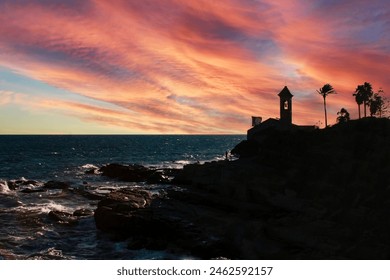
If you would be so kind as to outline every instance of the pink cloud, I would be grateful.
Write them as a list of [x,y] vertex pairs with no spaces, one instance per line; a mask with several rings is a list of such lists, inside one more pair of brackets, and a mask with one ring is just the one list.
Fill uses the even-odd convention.
[[[326,83],[331,83],[339,93],[329,98],[329,113],[335,113],[342,107],[352,108],[352,116],[357,116],[352,94],[357,85],[369,80],[375,88],[390,89],[389,70],[389,10],[383,1],[344,1],[340,3],[318,0],[309,4],[305,1],[206,1],[109,1],[89,0],[91,1],[57,3],[48,1],[2,1],[0,18],[0,65],[46,83],[121,109],[91,107],[80,103],[60,103],[63,112],[74,115],[85,121],[120,126],[133,130],[159,133],[209,133],[246,132],[251,114],[265,117],[278,117],[278,93],[286,83],[294,95],[294,122],[313,125],[323,118],[321,97],[314,91]],[[365,13],[370,6],[370,14]]]

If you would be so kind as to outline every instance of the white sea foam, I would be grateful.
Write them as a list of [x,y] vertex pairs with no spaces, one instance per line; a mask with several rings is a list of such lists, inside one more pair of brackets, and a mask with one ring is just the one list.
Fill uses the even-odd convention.
[[35,203],[24,205],[17,207],[18,210],[22,212],[28,211],[29,212],[48,213],[51,211],[60,211],[65,212],[72,213],[75,209],[56,203],[54,201],[50,201],[47,203]]
[[92,164],[86,164],[80,167],[84,169],[89,169],[98,168],[96,165]]
[[[185,165],[194,164],[203,164],[207,162],[225,160],[225,155],[221,155],[210,159],[208,160],[187,160],[185,159],[181,160],[169,161],[165,161],[160,164],[155,165],[157,164],[144,165],[151,168],[165,169],[163,168],[174,169],[180,169],[184,167]],[[231,160],[236,159],[231,156],[229,156],[230,161]]]
[[184,165],[183,166],[191,163],[194,161],[184,160],[178,160],[173,162],[176,164],[180,165]]

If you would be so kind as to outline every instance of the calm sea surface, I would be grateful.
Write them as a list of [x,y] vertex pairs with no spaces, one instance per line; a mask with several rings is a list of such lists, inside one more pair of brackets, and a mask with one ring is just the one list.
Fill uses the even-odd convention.
[[75,188],[84,186],[86,182],[91,186],[103,192],[115,188],[132,186],[145,187],[141,184],[126,183],[108,179],[100,176],[84,174],[86,170],[109,163],[136,164],[158,167],[181,168],[188,163],[223,159],[226,151],[230,150],[243,139],[245,135],[206,136],[162,135],[148,136],[134,135],[92,136],[70,135],[68,136],[0,136],[0,225],[0,259],[116,259],[157,259],[190,257],[192,256],[172,256],[165,252],[144,250],[132,251],[127,249],[125,243],[111,241],[108,236],[96,230],[92,216],[80,219],[77,225],[69,226],[58,224],[48,218],[48,213],[54,209],[71,213],[79,209],[95,210],[97,202],[59,190],[53,190],[43,193],[26,193],[10,190],[6,181],[17,180],[35,180],[42,183],[53,180],[70,182]]

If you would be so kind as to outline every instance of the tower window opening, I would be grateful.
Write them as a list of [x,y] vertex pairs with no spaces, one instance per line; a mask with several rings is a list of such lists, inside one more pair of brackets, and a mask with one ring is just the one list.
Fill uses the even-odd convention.
[[284,109],[287,110],[288,110],[289,106],[288,105],[288,101],[284,101]]

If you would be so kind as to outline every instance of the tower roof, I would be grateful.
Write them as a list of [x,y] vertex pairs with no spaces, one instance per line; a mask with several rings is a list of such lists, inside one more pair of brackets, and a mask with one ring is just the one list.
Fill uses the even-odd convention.
[[278,95],[278,96],[286,98],[289,98],[293,97],[293,96],[287,87],[286,85],[282,90]]

